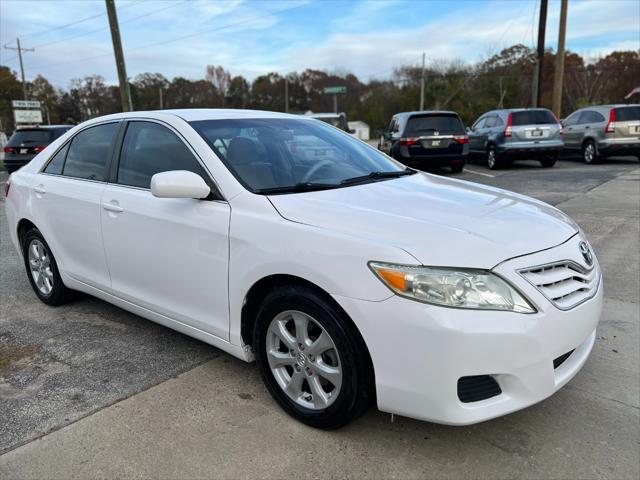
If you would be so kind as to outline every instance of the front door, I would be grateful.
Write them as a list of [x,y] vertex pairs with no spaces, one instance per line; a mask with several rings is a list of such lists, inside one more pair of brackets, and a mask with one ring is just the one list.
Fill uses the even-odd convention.
[[228,263],[230,207],[226,202],[214,200],[156,198],[150,192],[150,180],[154,173],[173,170],[187,170],[198,174],[211,184],[210,177],[192,151],[172,130],[162,124],[148,121],[130,121],[125,134],[114,182],[106,186],[102,198],[102,226],[105,250],[114,294],[147,309],[227,340],[229,336],[228,287]]

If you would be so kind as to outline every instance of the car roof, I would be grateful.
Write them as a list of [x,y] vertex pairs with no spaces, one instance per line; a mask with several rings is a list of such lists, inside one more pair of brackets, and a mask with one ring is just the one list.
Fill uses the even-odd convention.
[[262,118],[286,118],[299,119],[302,117],[297,115],[268,111],[240,109],[206,109],[181,109],[161,110],[146,112],[130,112],[139,114],[144,113],[158,113],[175,115],[187,121],[227,119],[236,119],[249,118],[253,119]]
[[74,125],[35,125],[37,126],[32,126],[16,127],[16,131],[19,130],[36,130],[41,129],[45,130],[46,129],[73,128]]
[[418,111],[400,112],[395,114],[394,117],[407,117],[415,115],[426,114],[424,115],[431,114],[443,114],[458,115],[457,112],[453,111],[437,110],[425,110],[423,111]]

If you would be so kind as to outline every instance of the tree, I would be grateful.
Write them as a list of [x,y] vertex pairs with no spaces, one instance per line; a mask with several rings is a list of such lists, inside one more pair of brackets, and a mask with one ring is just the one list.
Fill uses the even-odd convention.
[[34,80],[28,83],[27,88],[31,99],[40,101],[45,122],[54,124],[59,122],[58,105],[59,99],[58,94],[48,80],[41,75],[38,75]]
[[205,80],[211,83],[220,97],[221,103],[221,107],[225,105],[231,81],[231,74],[221,66],[207,65],[205,76]]
[[14,129],[14,124],[12,100],[17,99],[22,99],[22,85],[17,78],[17,74],[5,66],[0,66],[0,131],[4,130],[9,135]]

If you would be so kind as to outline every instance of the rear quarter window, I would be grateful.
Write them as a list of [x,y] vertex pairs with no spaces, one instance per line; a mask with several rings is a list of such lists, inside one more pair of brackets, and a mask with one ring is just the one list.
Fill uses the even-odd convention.
[[634,106],[632,107],[623,107],[615,109],[615,120],[620,122],[629,121],[635,121],[640,120],[640,106]]
[[412,116],[407,122],[405,129],[405,136],[417,136],[430,135],[436,132],[443,134],[464,134],[464,128],[461,121],[457,115],[441,115],[426,115]]
[[512,126],[534,125],[549,124],[556,124],[557,122],[555,118],[551,112],[547,110],[529,110],[525,111],[512,112]]

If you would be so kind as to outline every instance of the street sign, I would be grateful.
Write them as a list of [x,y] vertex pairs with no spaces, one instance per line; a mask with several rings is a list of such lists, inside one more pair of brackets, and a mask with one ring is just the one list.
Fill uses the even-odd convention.
[[12,100],[12,106],[15,108],[30,108],[39,109],[41,106],[40,102],[38,101],[16,100]]
[[42,112],[39,110],[14,110],[14,119],[16,124],[43,124],[42,116]]
[[323,93],[326,94],[346,94],[347,90],[346,86],[334,86],[330,87],[324,87],[323,89]]

